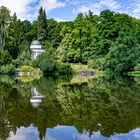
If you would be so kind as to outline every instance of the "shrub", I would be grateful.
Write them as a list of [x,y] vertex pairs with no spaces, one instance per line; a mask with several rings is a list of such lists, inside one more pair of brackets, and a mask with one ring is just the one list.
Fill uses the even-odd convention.
[[3,83],[7,84],[8,85],[13,85],[15,82],[15,77],[10,75],[4,74],[2,75],[0,75],[0,82]]
[[88,64],[89,67],[94,69],[105,70],[106,59],[104,58],[98,58],[94,60],[90,60],[89,59]]
[[0,66],[0,74],[14,74],[15,72],[15,66],[12,64],[6,64],[8,65],[4,65]]
[[22,66],[21,68],[20,66],[20,71],[25,72],[31,72],[35,70],[33,67],[29,66]]
[[21,53],[15,61],[16,66],[21,67],[19,66],[26,65],[31,65],[31,59],[30,52],[29,51],[25,52],[26,51],[22,52],[22,55]]
[[60,74],[72,74],[73,72],[72,68],[71,68],[70,64],[61,62],[62,61],[57,61],[56,66],[56,71]]
[[0,49],[0,65],[4,65],[9,64],[12,62],[12,58],[8,51],[1,51]]
[[135,71],[140,71],[140,64],[137,64],[134,68]]
[[49,73],[53,71],[55,67],[55,62],[56,64],[54,57],[54,55],[49,52],[46,51],[44,52],[37,57],[35,61],[34,59],[32,65],[35,67],[39,67],[41,71],[43,71],[45,73]]
[[111,72],[118,75],[125,75],[127,72],[135,70],[134,69],[134,68],[138,62],[140,54],[140,47],[138,45],[134,34],[130,32],[132,34],[128,35],[124,33],[120,32],[120,36],[117,38],[116,42],[112,45],[110,50],[109,52],[106,56],[107,63],[106,64],[106,69]]
[[40,54],[37,58],[37,59],[32,61],[32,66],[35,67],[39,67],[42,72],[46,75],[50,75],[57,76],[63,74],[70,74],[72,73],[72,69],[70,65],[71,64],[60,62],[62,61],[56,61],[54,55],[52,51],[45,51],[44,53]]

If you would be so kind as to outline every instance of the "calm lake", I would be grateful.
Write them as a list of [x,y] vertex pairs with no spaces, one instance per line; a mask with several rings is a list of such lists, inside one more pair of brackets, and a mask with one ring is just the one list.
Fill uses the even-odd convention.
[[78,81],[67,77],[63,77],[56,79],[50,77],[48,78],[42,77],[41,79],[28,83],[23,83],[20,81],[7,76],[0,77],[0,140],[69,140],[140,140],[140,78],[120,78],[112,80],[106,78],[82,79]]

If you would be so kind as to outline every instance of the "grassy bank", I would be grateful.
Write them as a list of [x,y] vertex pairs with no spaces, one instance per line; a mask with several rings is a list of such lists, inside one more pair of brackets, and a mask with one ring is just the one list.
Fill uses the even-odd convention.
[[22,81],[23,82],[29,82],[35,79],[39,79],[43,74],[40,70],[41,69],[36,69],[30,66],[23,66],[17,69],[17,73],[18,79]]
[[128,72],[128,75],[131,76],[140,76],[140,71],[134,71],[132,72]]
[[88,65],[80,64],[72,64],[71,62],[71,66],[75,73],[78,74],[81,72],[79,71],[95,71],[95,74],[93,74],[97,77],[103,76],[104,74],[104,72],[96,69],[89,68]]

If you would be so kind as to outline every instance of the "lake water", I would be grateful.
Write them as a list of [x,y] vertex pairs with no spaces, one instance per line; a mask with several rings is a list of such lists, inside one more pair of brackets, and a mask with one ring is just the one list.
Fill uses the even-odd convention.
[[43,77],[39,80],[36,80],[32,82],[25,84],[15,79],[6,76],[0,78],[0,140],[69,140],[140,140],[140,78],[122,78],[114,79],[98,78],[86,80],[80,79],[62,78],[55,79],[50,77],[48,78]]

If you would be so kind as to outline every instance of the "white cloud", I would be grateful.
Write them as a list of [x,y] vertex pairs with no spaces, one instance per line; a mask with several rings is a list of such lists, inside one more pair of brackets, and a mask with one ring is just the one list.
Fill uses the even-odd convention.
[[84,4],[90,3],[89,2],[89,0],[66,0],[67,3],[75,6],[76,5],[81,4],[79,5]]
[[102,0],[99,4],[102,6],[104,6],[110,9],[111,10],[115,10],[113,11],[120,10],[122,8],[120,3],[116,0]]
[[63,2],[61,2],[57,0],[0,0],[0,6],[5,6],[9,9],[10,9],[12,15],[15,11],[16,13],[18,18],[22,19],[20,20],[25,20],[25,19],[33,21],[31,20],[33,20],[37,18],[38,12],[38,11],[41,5],[46,11],[47,12],[48,12],[57,8],[64,7],[65,5],[65,3]]
[[[30,19],[32,16],[32,19],[35,15],[36,13],[35,11],[32,15],[32,10],[30,4],[34,4],[38,1],[36,0],[0,0],[0,6],[6,6],[9,10],[10,8],[11,13],[13,14],[15,11],[19,19],[20,18],[22,20],[26,19]],[[38,8],[35,4],[34,7],[35,5],[34,10],[36,10]]]
[[67,20],[63,19],[62,19],[58,17],[54,17],[54,19],[58,22],[65,22]]
[[[78,13],[86,13],[90,10],[95,14],[97,14],[98,15],[101,11],[105,9],[109,9],[113,11],[122,13],[126,13],[130,15],[135,17],[140,18],[140,1],[138,0],[129,0],[125,1],[113,0],[66,0],[62,2],[62,0],[0,0],[0,6],[4,5],[5,6],[10,9],[12,14],[15,12],[17,13],[18,18],[22,19],[20,20],[26,20],[24,19],[31,20],[31,21],[36,19],[38,14],[38,11],[41,5],[45,10],[46,10],[47,14],[51,11],[58,8],[67,7],[69,10],[72,6],[73,8],[73,12],[75,17]],[[60,16],[56,14],[55,16],[57,21],[63,21]],[[66,13],[69,15],[70,15],[70,13]],[[66,12],[68,12],[67,9]]]
[[98,3],[94,3],[96,4],[87,5],[83,5],[79,7],[73,9],[73,13],[75,14],[82,13],[88,13],[89,10],[93,11],[95,15],[96,13],[98,15],[100,13],[101,5]]
[[58,8],[65,7],[65,3],[57,0],[40,0],[40,4],[46,11],[47,12],[48,12],[54,9]]
[[90,10],[90,6],[87,6],[84,5],[80,6],[80,7],[76,9],[74,7],[73,12],[74,14],[81,13],[86,13]]
[[79,7],[73,9],[73,13],[75,14],[82,13],[87,13],[90,9],[94,14],[98,14],[104,9],[109,9],[113,11],[117,11],[117,12],[121,9],[121,5],[118,1],[114,0],[101,0],[96,2],[92,3],[94,2],[90,2],[86,5],[85,5],[77,6]]
[[131,9],[132,11],[132,16],[134,16],[138,18],[140,18],[140,1],[135,1],[133,4],[133,8]]
[[[87,13],[90,9],[94,14],[98,15],[101,11],[105,9],[109,9],[115,12],[124,13],[126,13],[134,17],[139,18],[140,18],[140,1],[136,0],[119,1],[117,0],[97,0],[93,2],[85,0],[86,4],[82,4],[78,4],[78,2],[80,3],[80,0],[76,0],[75,3],[75,5],[77,1],[77,7],[73,9],[73,12],[76,16],[79,13]],[[70,0],[66,0],[68,1]]]

